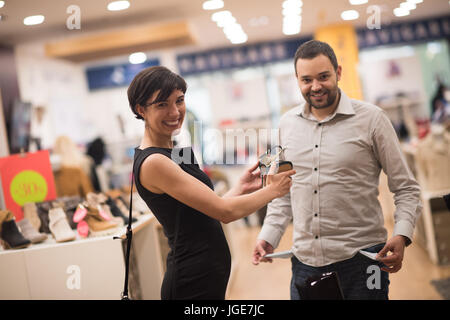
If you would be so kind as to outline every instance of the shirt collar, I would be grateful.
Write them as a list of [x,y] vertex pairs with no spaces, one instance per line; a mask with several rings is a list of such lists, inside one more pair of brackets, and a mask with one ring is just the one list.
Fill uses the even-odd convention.
[[[340,93],[340,100],[337,108],[333,115],[330,116],[333,117],[335,113],[336,114],[354,115],[356,113],[355,112],[350,99],[343,91],[344,90],[339,89]],[[307,119],[311,117],[310,106],[306,103],[308,102],[304,102],[303,105],[300,106],[300,110],[297,114],[297,115]]]

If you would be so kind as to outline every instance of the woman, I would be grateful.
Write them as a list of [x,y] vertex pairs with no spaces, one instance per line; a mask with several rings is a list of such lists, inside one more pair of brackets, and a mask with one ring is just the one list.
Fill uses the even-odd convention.
[[214,193],[211,181],[199,167],[191,148],[173,149],[172,136],[180,131],[186,110],[184,99],[187,84],[180,76],[163,67],[150,67],[140,72],[133,80],[128,89],[129,104],[136,117],[145,121],[145,132],[139,147],[135,149],[134,166],[133,171],[138,192],[161,224],[168,239],[171,250],[167,258],[167,266],[161,290],[161,299],[224,299],[230,271],[231,260],[228,246],[220,222],[227,223],[249,215],[275,198],[282,196],[288,192],[291,185],[290,175],[295,174],[293,170],[271,176],[269,186],[249,194],[260,187],[260,180],[257,174],[252,173],[256,166],[247,171],[241,179],[239,186],[233,188],[221,198]]

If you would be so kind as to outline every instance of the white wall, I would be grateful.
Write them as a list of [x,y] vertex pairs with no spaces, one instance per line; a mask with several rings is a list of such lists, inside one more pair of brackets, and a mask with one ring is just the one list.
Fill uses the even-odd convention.
[[89,129],[85,127],[85,102],[87,94],[86,83],[83,69],[78,65],[73,63],[47,58],[44,53],[44,43],[32,43],[16,46],[15,56],[21,99],[28,102],[32,102],[33,106],[42,105],[46,107],[46,113],[43,122],[41,134],[43,148],[51,147],[57,136],[62,135],[67,135],[77,142],[83,142],[90,134]]
[[[413,116],[420,118],[424,118],[428,116],[426,105],[426,96],[423,81],[423,74],[419,58],[415,55],[413,47],[404,46],[396,48],[374,49],[361,52],[360,57],[360,74],[364,90],[364,96],[365,100],[375,104],[380,97],[394,96],[401,92],[415,97],[420,104],[420,108],[412,109]],[[398,73],[393,73],[393,67]]]
[[[85,144],[100,135],[106,142],[113,142],[140,137],[143,132],[143,122],[137,120],[129,109],[127,97],[127,87],[100,90],[89,92],[85,72],[85,68],[94,64],[105,64],[105,61],[92,62],[84,64],[78,64],[63,60],[49,58],[45,56],[44,48],[45,42],[36,42],[15,46],[15,56],[19,85],[22,100],[30,102],[34,105],[43,105],[48,109],[42,125],[37,129],[35,125],[31,126],[33,131],[40,130],[44,148],[51,148],[56,138],[60,135],[67,135],[79,144]],[[173,49],[151,53],[151,57],[159,58],[162,64],[177,72],[175,53]],[[125,134],[122,134],[119,116],[124,124]],[[121,59],[113,58],[116,62]],[[122,62],[126,62],[125,56]]]

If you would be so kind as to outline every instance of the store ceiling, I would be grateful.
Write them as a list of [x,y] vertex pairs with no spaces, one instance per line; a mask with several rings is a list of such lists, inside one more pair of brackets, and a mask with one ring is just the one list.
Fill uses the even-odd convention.
[[[89,34],[114,30],[145,24],[158,24],[173,21],[187,21],[196,40],[196,49],[228,46],[232,45],[221,30],[211,19],[211,14],[216,11],[206,11],[202,9],[203,0],[130,0],[131,6],[127,10],[112,12],[105,9],[110,0],[5,0],[5,6],[0,9],[0,14],[5,15],[0,21],[0,44],[13,45],[29,41],[44,40],[78,37]],[[342,11],[352,9],[357,10],[360,15],[359,19],[349,22],[358,27],[363,27],[370,16],[366,11],[367,6],[377,4],[381,9],[381,23],[386,24],[393,22],[413,20],[435,16],[440,16],[450,13],[450,5],[448,0],[425,0],[408,16],[399,18],[393,15],[393,9],[399,6],[402,0],[370,0],[367,4],[355,6],[349,4],[349,0],[303,0],[302,27],[301,33],[289,37],[300,37],[304,35],[311,35],[317,27],[329,24],[344,22],[340,17]],[[282,0],[224,0],[225,6],[222,10],[229,10],[241,25],[248,36],[248,43],[252,43],[276,39],[287,38],[282,32]],[[66,21],[70,14],[66,12],[68,7],[75,4],[81,8],[81,30],[67,30]],[[45,16],[45,22],[39,25],[31,26],[24,26],[23,19],[27,16],[41,14]]]

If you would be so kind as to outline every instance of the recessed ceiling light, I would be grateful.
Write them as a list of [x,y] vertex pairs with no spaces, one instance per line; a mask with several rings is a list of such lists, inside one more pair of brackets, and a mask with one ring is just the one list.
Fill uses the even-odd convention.
[[138,52],[130,54],[129,58],[129,62],[132,64],[139,64],[145,62],[147,59],[147,57],[145,53],[141,52]]
[[113,1],[115,2],[110,2],[107,7],[108,10],[111,11],[118,11],[128,9],[130,5],[129,1]]
[[344,20],[354,20],[359,18],[359,13],[355,10],[348,10],[341,13],[341,18]]
[[203,7],[204,10],[214,10],[219,9],[224,7],[224,4],[222,0],[208,0],[204,2],[202,7]]
[[4,1],[0,1],[0,8],[4,7],[5,3]]
[[364,4],[368,2],[368,0],[349,0],[350,4],[353,5],[359,5]]
[[402,8],[395,8],[393,11],[394,15],[398,17],[401,17],[406,16],[410,14],[409,10]]
[[416,4],[411,2],[404,2],[400,4],[400,8],[406,9],[406,10],[410,11],[416,9]]
[[294,8],[298,7],[302,7],[303,5],[303,1],[299,0],[285,0],[282,4],[283,9]]
[[36,25],[40,24],[44,22],[45,18],[43,15],[33,15],[35,16],[30,16],[25,18],[23,21],[24,24],[27,25]]

